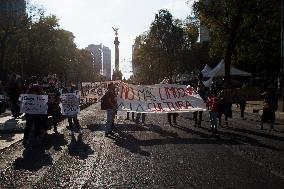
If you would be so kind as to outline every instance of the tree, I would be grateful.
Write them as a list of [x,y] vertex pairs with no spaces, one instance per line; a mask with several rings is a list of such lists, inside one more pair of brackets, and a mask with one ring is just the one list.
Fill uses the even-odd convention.
[[[193,6],[195,14],[200,20],[200,22],[210,29],[211,42],[210,40],[211,49],[210,50],[211,54],[218,54],[222,50],[225,63],[225,73],[227,86],[230,87],[230,70],[231,62],[241,60],[241,57],[247,57],[251,56],[250,60],[253,61],[254,58],[261,59],[257,51],[253,50],[259,47],[259,42],[263,45],[261,49],[269,50],[269,46],[275,49],[274,42],[281,36],[277,33],[279,26],[279,21],[280,15],[277,19],[277,15],[281,12],[276,10],[280,8],[280,3],[276,0],[270,1],[272,0],[252,0],[248,1],[244,0],[233,0],[229,1],[223,0],[215,0],[213,1],[203,1],[195,2]],[[274,35],[269,34],[268,29],[265,29],[269,25],[269,29],[272,29]]]

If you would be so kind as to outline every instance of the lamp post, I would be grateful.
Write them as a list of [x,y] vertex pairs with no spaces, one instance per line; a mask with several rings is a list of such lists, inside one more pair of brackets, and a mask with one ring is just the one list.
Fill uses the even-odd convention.
[[280,102],[280,106],[282,110],[283,112],[284,110],[284,30],[283,26],[284,18],[284,0],[281,0],[281,75],[280,84],[281,94],[282,106]]

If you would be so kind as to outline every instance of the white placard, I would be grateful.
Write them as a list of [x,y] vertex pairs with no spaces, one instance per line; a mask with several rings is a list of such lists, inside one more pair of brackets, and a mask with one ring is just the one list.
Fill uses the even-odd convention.
[[20,103],[20,111],[21,113],[32,114],[47,114],[48,104],[47,106],[48,99],[48,95],[44,95],[28,94],[21,94],[20,99],[19,97]]
[[60,106],[62,115],[71,116],[77,115],[80,111],[79,103],[80,95],[77,93],[64,93],[60,95],[61,101]]

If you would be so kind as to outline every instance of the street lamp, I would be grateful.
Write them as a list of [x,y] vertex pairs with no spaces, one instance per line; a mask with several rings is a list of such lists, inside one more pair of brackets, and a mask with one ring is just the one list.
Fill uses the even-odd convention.
[[[281,76],[280,87],[281,91],[282,105],[282,111],[284,111],[284,30],[283,26],[284,18],[284,0],[281,0]],[[281,104],[280,105],[281,107]]]

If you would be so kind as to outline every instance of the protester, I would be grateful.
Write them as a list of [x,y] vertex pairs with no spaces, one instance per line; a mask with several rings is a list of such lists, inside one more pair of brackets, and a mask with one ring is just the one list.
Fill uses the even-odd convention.
[[232,117],[232,111],[231,106],[232,108],[232,103],[230,101],[230,90],[228,91],[223,90],[219,93],[218,97],[219,101],[219,113],[218,111],[219,125],[221,127],[223,127],[222,122],[222,114],[224,114],[225,118],[225,124],[228,128],[228,118],[231,117]]
[[135,120],[138,125],[140,122],[140,116],[141,118],[141,123],[144,124],[145,123],[146,115],[145,113],[137,113],[136,118],[136,120]]
[[49,86],[46,91],[46,92],[48,96],[48,115],[51,115],[52,117],[52,123],[54,131],[55,133],[59,132],[57,131],[57,127],[60,117],[61,117],[60,110],[60,105],[59,107],[60,99],[60,94],[59,90],[55,87],[56,83],[56,79],[54,78],[50,78],[48,82]]
[[243,120],[245,119],[244,114],[245,109],[246,105],[246,99],[245,98],[241,96],[240,98],[239,96],[239,103],[240,107],[241,117]]
[[4,85],[3,87],[1,80],[0,83],[0,94],[4,94],[5,92]]
[[[34,134],[37,141],[41,140],[40,135],[40,130],[43,123],[42,115],[40,114],[30,114],[26,113],[25,116],[26,122],[26,126],[24,132],[23,145],[27,145],[29,142],[30,132],[32,127],[34,127]],[[31,83],[28,88],[25,94],[30,94],[43,95],[44,93],[43,88],[38,84],[38,80],[37,77],[33,76],[30,83]]]
[[16,74],[12,74],[10,77],[9,82],[8,80],[7,94],[9,98],[11,106],[11,111],[13,115],[13,117],[17,118],[20,114],[19,100],[18,100],[22,92],[18,82],[17,83],[17,78]]
[[106,110],[107,114],[107,120],[106,127],[105,136],[112,134],[113,127],[114,121],[115,111],[117,106],[115,90],[115,85],[112,83],[111,82],[108,86],[108,89],[104,96],[103,96],[101,101],[102,105],[102,109]]
[[274,131],[276,131],[274,127],[275,119],[275,112],[278,108],[278,101],[276,91],[276,89],[272,87],[270,87],[267,91],[262,94],[262,95],[264,98],[263,108],[263,112],[261,122],[261,129],[263,129],[263,123],[267,123],[269,120],[270,124],[270,129]]
[[[175,125],[177,125],[176,118],[178,115],[178,113],[167,113],[168,121],[168,122],[170,125],[171,126],[174,124]],[[165,82],[169,84],[173,84],[173,82],[170,76],[169,79],[168,78]],[[173,118],[173,124],[172,124],[171,118]]]
[[207,102],[206,102],[209,109],[210,118],[211,126],[209,130],[209,132],[217,133],[217,124],[218,108],[219,110],[218,103],[218,96],[217,98],[216,93],[212,88],[209,93],[209,96]]
[[127,116],[125,120],[130,120],[130,113],[131,113],[132,121],[135,121],[135,113],[134,112],[127,112]]
[[[76,114],[74,115],[67,116],[69,125],[69,128],[71,132],[70,134],[73,135],[75,131],[76,132],[80,132],[81,127],[78,119],[78,115]],[[62,90],[62,93],[74,93],[78,92],[76,85],[75,85],[71,83],[70,82],[69,86],[68,86]],[[78,100],[79,102],[79,99]]]
[[[168,115],[168,123],[171,125],[169,126],[176,125],[177,125],[176,119],[178,115],[177,113],[170,113],[166,114]],[[172,125],[172,121],[173,119],[173,123]]]
[[[207,99],[207,93],[204,85],[200,82],[197,86],[196,91],[197,89],[197,92],[203,100],[205,103]],[[195,111],[197,112],[193,112],[194,121],[195,121],[194,127],[199,126],[197,127],[201,127],[202,117],[203,111]]]

